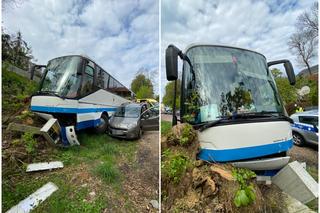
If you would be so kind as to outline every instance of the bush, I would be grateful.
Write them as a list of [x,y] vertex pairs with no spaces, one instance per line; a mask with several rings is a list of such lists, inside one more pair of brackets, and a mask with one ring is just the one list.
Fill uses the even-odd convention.
[[186,155],[180,154],[173,154],[168,150],[166,150],[163,154],[166,159],[162,164],[161,168],[163,172],[163,174],[176,184],[180,182],[181,178],[185,173],[190,164],[190,162]]
[[188,146],[193,143],[192,142],[196,140],[197,134],[196,132],[190,124],[184,123],[186,124],[179,124],[173,127],[171,131],[168,134],[167,143],[173,145]]
[[22,135],[22,140],[25,144],[25,147],[28,154],[34,153],[36,149],[37,143],[37,142],[33,137],[34,134],[29,132],[27,132]]

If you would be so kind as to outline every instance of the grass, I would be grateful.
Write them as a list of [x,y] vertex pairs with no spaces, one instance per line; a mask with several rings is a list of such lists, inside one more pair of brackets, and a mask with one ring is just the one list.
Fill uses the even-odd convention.
[[[120,162],[125,162],[130,165],[134,165],[135,161],[135,154],[137,150],[137,141],[121,141],[103,134],[99,135],[87,133],[78,133],[78,139],[82,146],[76,146],[65,149],[57,149],[54,160],[62,160],[65,166],[63,169],[38,173],[28,174],[23,171],[14,176],[4,176],[2,190],[2,209],[6,211],[31,194],[46,183],[50,181],[57,185],[59,189],[55,192],[46,200],[37,207],[33,212],[102,212],[105,208],[109,209],[115,199],[124,197],[121,191],[121,183],[123,179],[123,175],[118,166]],[[95,189],[88,187],[82,187],[79,181],[79,173],[85,172],[90,178],[86,180],[87,176],[82,178],[90,185],[97,180],[102,180]],[[88,201],[89,194],[93,189],[96,194],[94,200]],[[123,208],[131,208],[129,200]],[[110,198],[109,194],[113,194],[114,197]],[[108,191],[108,196],[105,195]]]
[[171,122],[165,121],[162,120],[161,123],[161,135],[167,135],[170,130],[172,126]]
[[2,63],[3,66],[2,69],[2,112],[6,114],[10,114],[16,111],[25,105],[24,100],[26,98],[36,91],[37,85],[37,83],[19,75],[13,72],[7,70],[7,66],[5,62]]

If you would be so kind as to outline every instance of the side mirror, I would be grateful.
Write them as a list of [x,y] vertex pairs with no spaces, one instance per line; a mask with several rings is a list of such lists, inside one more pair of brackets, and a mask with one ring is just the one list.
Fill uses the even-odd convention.
[[180,50],[176,47],[173,45],[169,45],[166,50],[165,61],[166,59],[166,70],[167,80],[170,81],[177,80],[178,78],[178,55],[181,54],[181,50]]
[[295,76],[292,64],[291,63],[289,60],[281,60],[277,61],[267,62],[268,66],[269,68],[270,66],[283,63],[286,71],[286,75],[287,74],[290,85],[294,85],[296,83]]

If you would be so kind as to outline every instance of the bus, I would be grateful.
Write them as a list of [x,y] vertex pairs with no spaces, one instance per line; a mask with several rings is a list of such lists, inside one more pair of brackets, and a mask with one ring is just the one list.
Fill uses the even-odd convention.
[[[186,122],[192,125],[198,132],[200,147],[198,158],[210,162],[230,162],[240,167],[245,167],[254,170],[277,170],[288,164],[289,158],[286,153],[292,146],[292,133],[290,125],[293,121],[288,116],[278,92],[274,79],[269,67],[278,64],[283,64],[291,85],[295,85],[295,77],[292,65],[289,60],[283,60],[267,62],[266,57],[258,52],[236,47],[206,44],[194,44],[187,47],[184,53],[174,45],[169,45],[165,52],[167,81],[176,81],[178,77],[178,57],[182,58],[182,77],[180,103],[180,122]],[[177,123],[174,104],[172,125]]]
[[[93,127],[97,133],[101,133],[106,132],[108,125],[108,121],[110,117],[114,112],[118,106],[133,99],[135,94],[113,77],[90,58],[82,55],[69,55],[55,58],[49,61],[46,67],[38,90],[31,98],[31,111],[51,116],[57,119],[61,127],[74,126],[75,131]],[[67,140],[63,140],[62,143],[68,144]],[[62,139],[66,137],[62,136]]]

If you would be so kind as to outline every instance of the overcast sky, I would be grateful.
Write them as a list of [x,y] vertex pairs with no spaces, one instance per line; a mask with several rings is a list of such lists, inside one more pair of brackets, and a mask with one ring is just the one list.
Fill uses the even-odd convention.
[[[297,63],[294,56],[289,50],[287,44],[289,37],[295,30],[294,25],[299,14],[310,8],[315,0],[237,0],[239,1],[231,0],[177,0],[173,1],[169,0],[162,0],[161,7],[161,72],[162,92],[167,82],[165,73],[164,56],[166,47],[170,44],[174,44],[182,50],[191,43],[202,42],[200,43],[222,44],[250,49],[257,51],[265,55],[268,61],[283,59],[289,59],[292,63],[296,72],[302,69]],[[315,59],[312,64],[316,63],[317,59]]]
[[[152,72],[155,79],[159,79],[154,73],[158,73],[159,59],[158,53],[159,51],[159,5],[158,1],[150,0],[121,0],[117,1],[107,0],[29,0],[23,1],[17,0],[17,4],[6,7],[2,17],[5,31],[12,34],[20,30],[24,39],[32,48],[34,57],[38,60],[37,63],[44,64],[49,60],[55,57],[70,54],[84,54],[90,57],[111,74],[126,86],[129,87],[132,80],[136,72],[142,67],[146,68]],[[155,93],[158,94],[158,86],[156,84]]]

